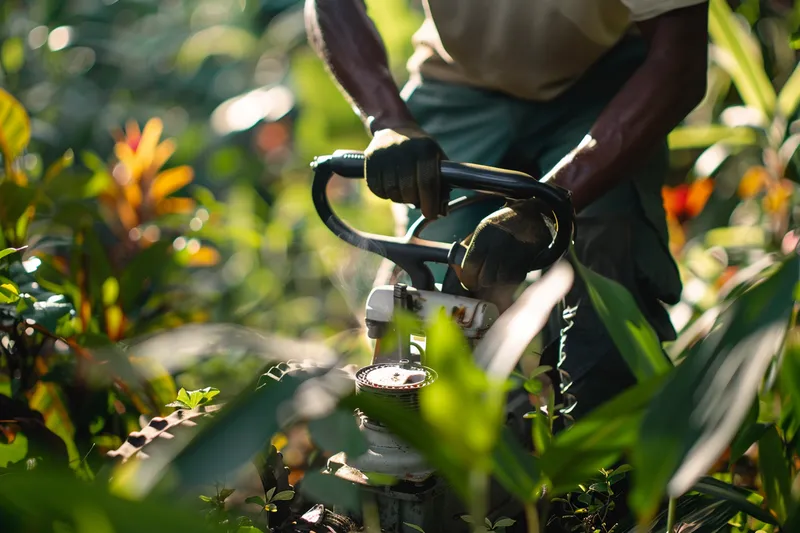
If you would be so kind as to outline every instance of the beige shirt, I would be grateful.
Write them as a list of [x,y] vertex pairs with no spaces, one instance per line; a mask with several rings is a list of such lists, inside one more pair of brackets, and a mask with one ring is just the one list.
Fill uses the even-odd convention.
[[408,64],[410,74],[505,92],[519,98],[542,101],[550,100],[565,91],[608,50],[630,31],[635,30],[634,22],[653,18],[675,9],[702,3],[706,0],[422,0],[426,15],[425,22],[413,37],[416,49]]

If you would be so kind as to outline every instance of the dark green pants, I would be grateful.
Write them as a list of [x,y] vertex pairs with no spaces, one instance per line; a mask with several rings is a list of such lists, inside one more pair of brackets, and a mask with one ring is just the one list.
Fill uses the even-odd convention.
[[[516,169],[541,176],[577,145],[590,130],[599,114],[639,65],[644,57],[644,48],[640,40],[625,40],[608,54],[569,91],[551,102],[533,102],[516,99],[503,94],[429,80],[409,84],[404,91],[407,104],[423,128],[437,139],[450,160]],[[620,282],[629,290],[663,341],[674,339],[675,333],[662,302],[676,303],[682,288],[677,268],[668,250],[667,230],[661,196],[661,189],[669,162],[665,139],[644,165],[629,170],[626,182],[591,205],[579,215],[575,250],[580,261],[596,272]],[[594,309],[579,279],[551,321],[548,336],[551,340],[561,339],[559,367],[566,399],[572,405],[571,416],[576,419],[635,382]],[[468,235],[482,219],[501,205],[488,201],[431,223],[422,233],[423,238],[451,243]],[[409,224],[421,215],[413,208],[409,213]],[[439,282],[444,274],[444,267],[434,272]],[[464,191],[454,191],[453,198],[464,195]]]

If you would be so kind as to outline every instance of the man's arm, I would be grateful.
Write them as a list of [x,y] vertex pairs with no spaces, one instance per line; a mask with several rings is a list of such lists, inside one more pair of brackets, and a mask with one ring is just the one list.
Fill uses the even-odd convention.
[[589,134],[578,147],[542,179],[571,190],[576,213],[623,181],[633,165],[643,163],[642,157],[650,154],[656,145],[701,101],[705,94],[707,74],[708,2],[675,10],[637,24],[649,47],[646,60],[599,116]]
[[399,92],[390,72],[385,47],[373,23],[367,15],[364,0],[306,0],[305,7],[306,28],[311,45],[323,61],[347,98],[364,123],[371,131],[408,125],[414,121]]

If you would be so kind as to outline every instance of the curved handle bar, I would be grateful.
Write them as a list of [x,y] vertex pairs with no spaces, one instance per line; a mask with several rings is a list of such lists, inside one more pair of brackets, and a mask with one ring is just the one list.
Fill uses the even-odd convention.
[[[313,201],[318,214],[327,227],[340,238],[351,245],[368,250],[390,260],[408,273],[414,287],[424,290],[433,290],[435,280],[425,262],[432,262],[460,266],[466,250],[459,242],[448,244],[421,239],[415,236],[413,227],[403,238],[391,237],[362,232],[351,227],[334,214],[327,197],[326,188],[334,174],[347,178],[364,178],[364,153],[339,150],[330,155],[317,157],[311,165],[314,170],[312,189]],[[532,270],[538,270],[552,264],[562,257],[567,250],[574,236],[574,212],[569,191],[556,186],[540,182],[525,173],[477,165],[442,161],[441,175],[444,182],[450,189],[466,189],[489,195],[501,196],[510,199],[525,199],[536,198],[546,203],[552,211],[557,229],[555,237],[549,248],[537,257]]]

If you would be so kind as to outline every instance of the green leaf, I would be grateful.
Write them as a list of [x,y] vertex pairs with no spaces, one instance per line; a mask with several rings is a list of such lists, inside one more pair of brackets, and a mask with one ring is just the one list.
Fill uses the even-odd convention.
[[546,451],[550,443],[552,436],[549,424],[549,420],[546,414],[542,412],[537,412],[532,418],[532,433],[533,441],[536,452],[540,455]]
[[784,452],[784,445],[776,427],[772,425],[764,434],[759,441],[759,459],[760,473],[763,487],[769,507],[775,512],[782,523],[787,519],[789,507],[792,501],[791,488],[791,471]]
[[0,468],[5,468],[10,464],[16,463],[24,459],[28,453],[28,440],[23,433],[17,433],[13,441],[10,444],[0,443]]
[[504,517],[497,520],[494,524],[494,528],[501,527],[507,527],[511,526],[516,523],[516,520],[510,518]]
[[642,424],[633,454],[634,484],[630,500],[640,517],[647,517],[657,509],[665,487],[670,498],[684,494],[705,473],[731,442],[750,410],[765,372],[783,343],[793,304],[793,290],[798,278],[798,259],[792,258],[784,263],[772,276],[743,294],[721,314],[716,327],[705,339],[695,345],[651,403]]
[[115,304],[119,296],[119,283],[117,279],[113,277],[109,277],[102,283],[102,299],[104,306],[110,306]]
[[425,533],[425,532],[420,526],[406,522],[403,522],[404,525],[420,533]]
[[55,332],[59,319],[73,312],[74,308],[66,299],[63,295],[53,295],[43,301],[38,301],[30,303],[25,310],[21,311],[21,318],[30,319],[50,332]]
[[224,488],[219,491],[219,493],[218,497],[219,501],[223,502],[235,492],[235,489],[230,489]]
[[16,252],[17,252],[21,251],[27,248],[27,246],[23,246],[25,247],[15,248],[7,248],[0,250],[0,259],[1,259],[10,255]]
[[18,286],[15,282],[3,276],[0,276],[0,304],[14,303],[20,299]]
[[312,471],[305,474],[300,490],[305,495],[308,500],[321,503],[327,505],[340,507],[351,512],[360,510],[361,506],[361,496],[359,491],[354,484],[344,480],[332,474],[324,474],[318,471]]
[[573,260],[581,277],[586,285],[594,308],[604,324],[624,359],[640,382],[669,371],[672,366],[663,350],[655,332],[638,308],[632,296],[621,284],[593,272],[579,263],[573,252]]
[[731,445],[730,458],[731,463],[736,461],[743,456],[752,445],[759,440],[770,424],[758,423],[759,407],[759,401],[756,400],[748,414],[746,419],[733,441]]
[[755,145],[758,141],[758,136],[753,129],[746,127],[731,127],[713,124],[699,125],[684,126],[677,128],[670,133],[668,139],[670,150],[695,149],[705,148],[721,142],[728,145],[743,146]]
[[728,72],[745,104],[760,110],[768,117],[772,116],[776,102],[775,91],[765,71],[758,41],[738,21],[725,0],[711,0],[709,15],[709,33],[712,41],[720,50],[714,56],[720,66]]
[[252,496],[245,499],[245,503],[254,504],[256,504],[263,508],[264,507],[266,506],[266,501],[262,498],[258,496]]
[[571,490],[579,484],[596,475],[601,468],[608,468],[616,461],[624,451],[633,447],[638,438],[637,433],[641,419],[648,404],[659,390],[667,376],[656,376],[625,391],[615,398],[599,407],[565,431],[556,435],[547,451],[541,458],[541,466],[553,485],[552,492],[558,495]]
[[703,476],[692,488],[692,490],[706,495],[715,497],[729,502],[735,506],[738,511],[749,515],[765,523],[773,525],[777,525],[777,523],[772,515],[748,499],[750,497],[757,494],[742,488],[734,486],[709,476]]
[[30,124],[30,120],[27,113],[21,103],[9,93],[6,90],[0,89],[0,131],[0,149],[8,162],[17,158],[27,146],[30,140],[31,133]]
[[782,88],[778,96],[777,107],[783,117],[792,117],[797,110],[800,99],[800,64],[798,64]]
[[333,453],[343,452],[350,457],[356,457],[367,452],[367,446],[363,435],[359,428],[356,418],[352,412],[348,413],[337,409],[329,415],[309,421],[308,428],[311,439],[322,450]]
[[289,501],[293,499],[295,494],[294,490],[286,490],[279,492],[269,499],[273,502],[278,501]]
[[470,515],[464,514],[465,515],[461,515],[460,517],[464,522],[472,524],[473,522],[474,524],[474,520]]
[[782,358],[782,364],[779,373],[781,392],[789,398],[790,406],[793,416],[800,419],[800,329],[795,328],[789,334],[785,351]]
[[[72,472],[62,473],[49,469],[43,471],[35,470],[4,474],[0,486],[0,498],[3,502],[4,517],[11,515],[25,525],[24,531],[52,531],[53,521],[74,521],[76,516],[95,517],[97,524],[104,524],[104,530],[120,533],[138,533],[142,531],[142,520],[147,519],[147,529],[148,533],[174,533],[178,531],[190,531],[194,533],[210,533],[217,530],[205,522],[201,515],[183,506],[178,499],[169,499],[157,496],[136,501],[111,496],[104,484],[80,481]],[[77,531],[96,531],[89,521],[86,528],[76,527]],[[54,497],[42,498],[43,494],[58,495]]]

